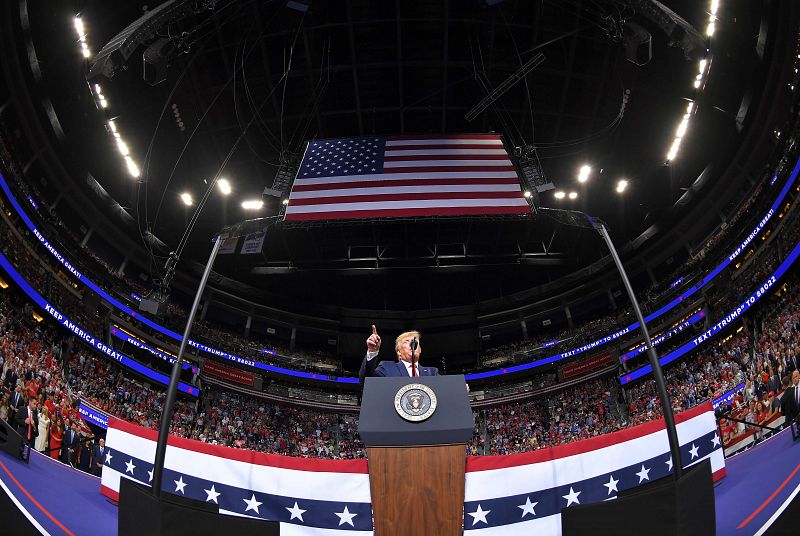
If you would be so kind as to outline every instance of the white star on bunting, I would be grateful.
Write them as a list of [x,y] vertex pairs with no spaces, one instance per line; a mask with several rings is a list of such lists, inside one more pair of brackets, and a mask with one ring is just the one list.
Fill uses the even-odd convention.
[[352,520],[357,514],[353,513],[350,513],[347,506],[345,506],[344,511],[341,513],[334,512],[340,518],[339,525],[340,526],[346,523],[354,527]]
[[133,476],[134,472],[135,466],[132,461],[132,459],[128,462],[126,462],[126,473],[130,472]]
[[690,449],[691,459],[693,459],[699,456],[698,453],[699,447],[697,447],[693,442],[692,444],[692,448]]
[[290,521],[294,519],[298,519],[302,522],[304,522],[302,515],[304,513],[307,511],[299,508],[297,501],[295,501],[293,508],[285,507],[289,512],[291,514]]
[[568,501],[566,507],[568,507],[572,504],[580,504],[578,497],[578,495],[582,492],[578,491],[574,491],[572,487],[570,487],[570,493],[562,497]]
[[257,501],[254,494],[250,500],[246,499],[242,499],[247,505],[245,512],[252,510],[256,512],[256,514],[260,514],[259,509],[258,511],[259,506],[264,503]]
[[186,485],[187,484],[182,481],[182,476],[180,476],[178,481],[173,481],[176,485],[176,492],[180,491],[183,495],[185,493],[184,489]]
[[217,492],[216,493],[215,487],[212,483],[212,486],[210,490],[204,490],[207,495],[206,503],[207,502],[212,501],[217,504],[218,504],[218,500],[217,499],[221,494]]
[[152,482],[153,478],[153,473],[154,471],[152,469],[148,471],[149,479],[150,482]]
[[712,447],[719,447],[720,445],[720,440],[717,434],[715,432],[714,436],[711,441],[712,443]]
[[650,468],[646,468],[643,464],[640,472],[636,473],[636,476],[638,476],[640,480],[639,481],[640,485],[644,480],[649,480],[649,474]]
[[665,462],[668,466],[668,471],[672,471],[673,467],[673,462],[671,457]]
[[491,510],[482,510],[481,506],[479,503],[476,511],[472,513],[467,513],[473,517],[473,521],[472,526],[474,526],[479,522],[483,522],[488,524],[486,517]]
[[111,463],[112,455],[110,451],[108,451],[106,457],[106,463],[110,465]]
[[531,503],[530,498],[526,496],[526,503],[522,505],[518,505],[518,508],[522,509],[522,517],[529,513],[534,516],[536,515],[534,508],[539,502],[535,502]]
[[617,485],[619,481],[614,479],[612,474],[608,483],[604,484],[604,486],[608,488],[608,492],[607,495],[610,495],[612,491],[614,492],[618,492]]

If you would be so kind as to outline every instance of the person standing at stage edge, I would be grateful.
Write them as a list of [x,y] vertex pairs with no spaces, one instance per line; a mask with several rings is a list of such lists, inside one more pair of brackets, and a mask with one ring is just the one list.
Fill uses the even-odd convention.
[[[366,340],[367,350],[360,369],[359,378],[362,385],[365,377],[403,377],[434,376],[439,375],[438,368],[420,366],[418,362],[421,354],[421,334],[417,331],[407,331],[400,334],[395,341],[396,362],[383,361],[379,363],[377,357],[381,344],[381,339],[376,330],[376,326],[372,324],[372,333]],[[417,347],[412,355],[412,346]]]
[[36,438],[38,435],[39,418],[36,410],[37,398],[30,397],[27,405],[18,409],[15,414],[14,419],[18,432],[22,437],[27,448],[34,448]]

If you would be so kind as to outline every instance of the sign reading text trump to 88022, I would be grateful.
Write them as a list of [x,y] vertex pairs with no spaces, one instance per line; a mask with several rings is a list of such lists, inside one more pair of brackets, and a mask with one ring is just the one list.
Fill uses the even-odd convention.
[[399,416],[408,421],[417,422],[426,420],[435,412],[437,405],[437,398],[432,389],[425,385],[417,383],[406,385],[399,389],[395,397],[395,409]]

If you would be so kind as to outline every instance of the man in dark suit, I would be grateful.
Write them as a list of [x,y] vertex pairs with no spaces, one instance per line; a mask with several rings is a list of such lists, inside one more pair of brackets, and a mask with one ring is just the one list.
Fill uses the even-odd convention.
[[105,459],[105,442],[104,438],[100,438],[97,444],[94,445],[92,452],[92,474],[97,476],[101,476],[102,469]]
[[[792,435],[794,439],[798,438],[798,428],[796,422],[800,413],[800,371],[796,370],[792,372],[791,381],[791,387],[785,388],[781,399],[781,412],[784,416],[786,420],[786,424],[792,427]],[[784,384],[786,384],[786,378],[784,378]]]
[[75,464],[75,454],[79,446],[80,439],[76,423],[72,423],[71,427],[65,434],[62,446],[62,462],[69,464]]
[[23,394],[21,385],[17,385],[13,393],[11,394],[9,402],[10,402],[10,409],[12,416],[15,414],[18,409],[22,408],[25,404],[24,394]]
[[17,430],[23,438],[24,444],[30,448],[34,447],[35,440],[38,435],[38,414],[36,410],[37,402],[37,398],[30,397],[27,406],[18,409],[15,414],[14,419],[14,423]]
[[400,334],[397,338],[395,344],[395,350],[398,360],[394,362],[385,361],[378,363],[377,355],[380,349],[381,339],[377,332],[375,325],[372,325],[372,333],[367,340],[367,352],[362,362],[359,374],[359,379],[363,383],[365,377],[406,377],[435,376],[439,374],[437,367],[424,367],[419,365],[418,361],[421,354],[420,333],[416,331],[408,331]]

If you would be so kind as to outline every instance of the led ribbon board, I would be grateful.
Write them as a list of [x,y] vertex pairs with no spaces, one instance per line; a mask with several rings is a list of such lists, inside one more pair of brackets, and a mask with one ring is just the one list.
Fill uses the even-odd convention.
[[[672,362],[712,339],[731,325],[760,299],[769,293],[778,281],[792,265],[800,253],[800,242],[798,242],[792,251],[770,277],[743,302],[710,328],[692,340],[662,357],[658,360],[662,367]],[[624,385],[636,380],[652,372],[652,368],[649,364],[628,373],[620,378],[620,383]]]
[[[0,251],[0,264],[6,272],[29,297],[60,324],[85,343],[110,359],[135,372],[165,386],[169,384],[169,377],[142,364],[108,346],[101,340],[92,335],[55,308],[36,291],[16,270]],[[200,390],[196,387],[180,382],[178,387],[179,391],[197,397]]]
[[[0,185],[19,216],[47,250],[71,273],[80,281],[101,297],[118,309],[157,331],[177,341],[183,338],[173,331],[159,325],[115,299],[94,283],[85,277],[58,253],[41,234],[16,200],[6,182],[4,177],[0,173]],[[705,286],[732,262],[757,236],[770,220],[785,198],[800,172],[800,160],[798,160],[791,174],[769,210],[758,224],[737,249],[699,282],[658,310],[644,318],[646,323],[659,317],[676,307]],[[474,380],[531,369],[571,357],[613,341],[639,327],[639,323],[635,322],[629,326],[595,341],[569,351],[516,366],[465,375],[465,380]],[[199,350],[230,361],[273,373],[308,379],[357,384],[358,378],[340,377],[292,370],[239,357],[189,339],[188,344]]]
[[108,429],[109,415],[94,406],[83,400],[80,400],[78,411],[83,418],[89,422],[103,429]]
[[721,406],[725,406],[729,405],[734,401],[736,393],[741,391],[745,387],[745,383],[740,383],[739,385],[713,400],[712,405],[715,410]]
[[[135,347],[145,350],[167,362],[174,365],[176,358],[149,346],[139,339],[133,337],[123,330],[115,325],[111,325],[109,329],[111,334],[116,338],[124,342],[129,343]],[[187,362],[182,362],[182,370],[192,370],[192,373],[196,373],[198,368]]]
[[[699,311],[673,328],[651,340],[653,347],[657,346],[701,320],[705,318],[705,311]],[[647,345],[643,342],[636,348],[626,353],[620,355],[620,361],[623,362],[647,352]]]

